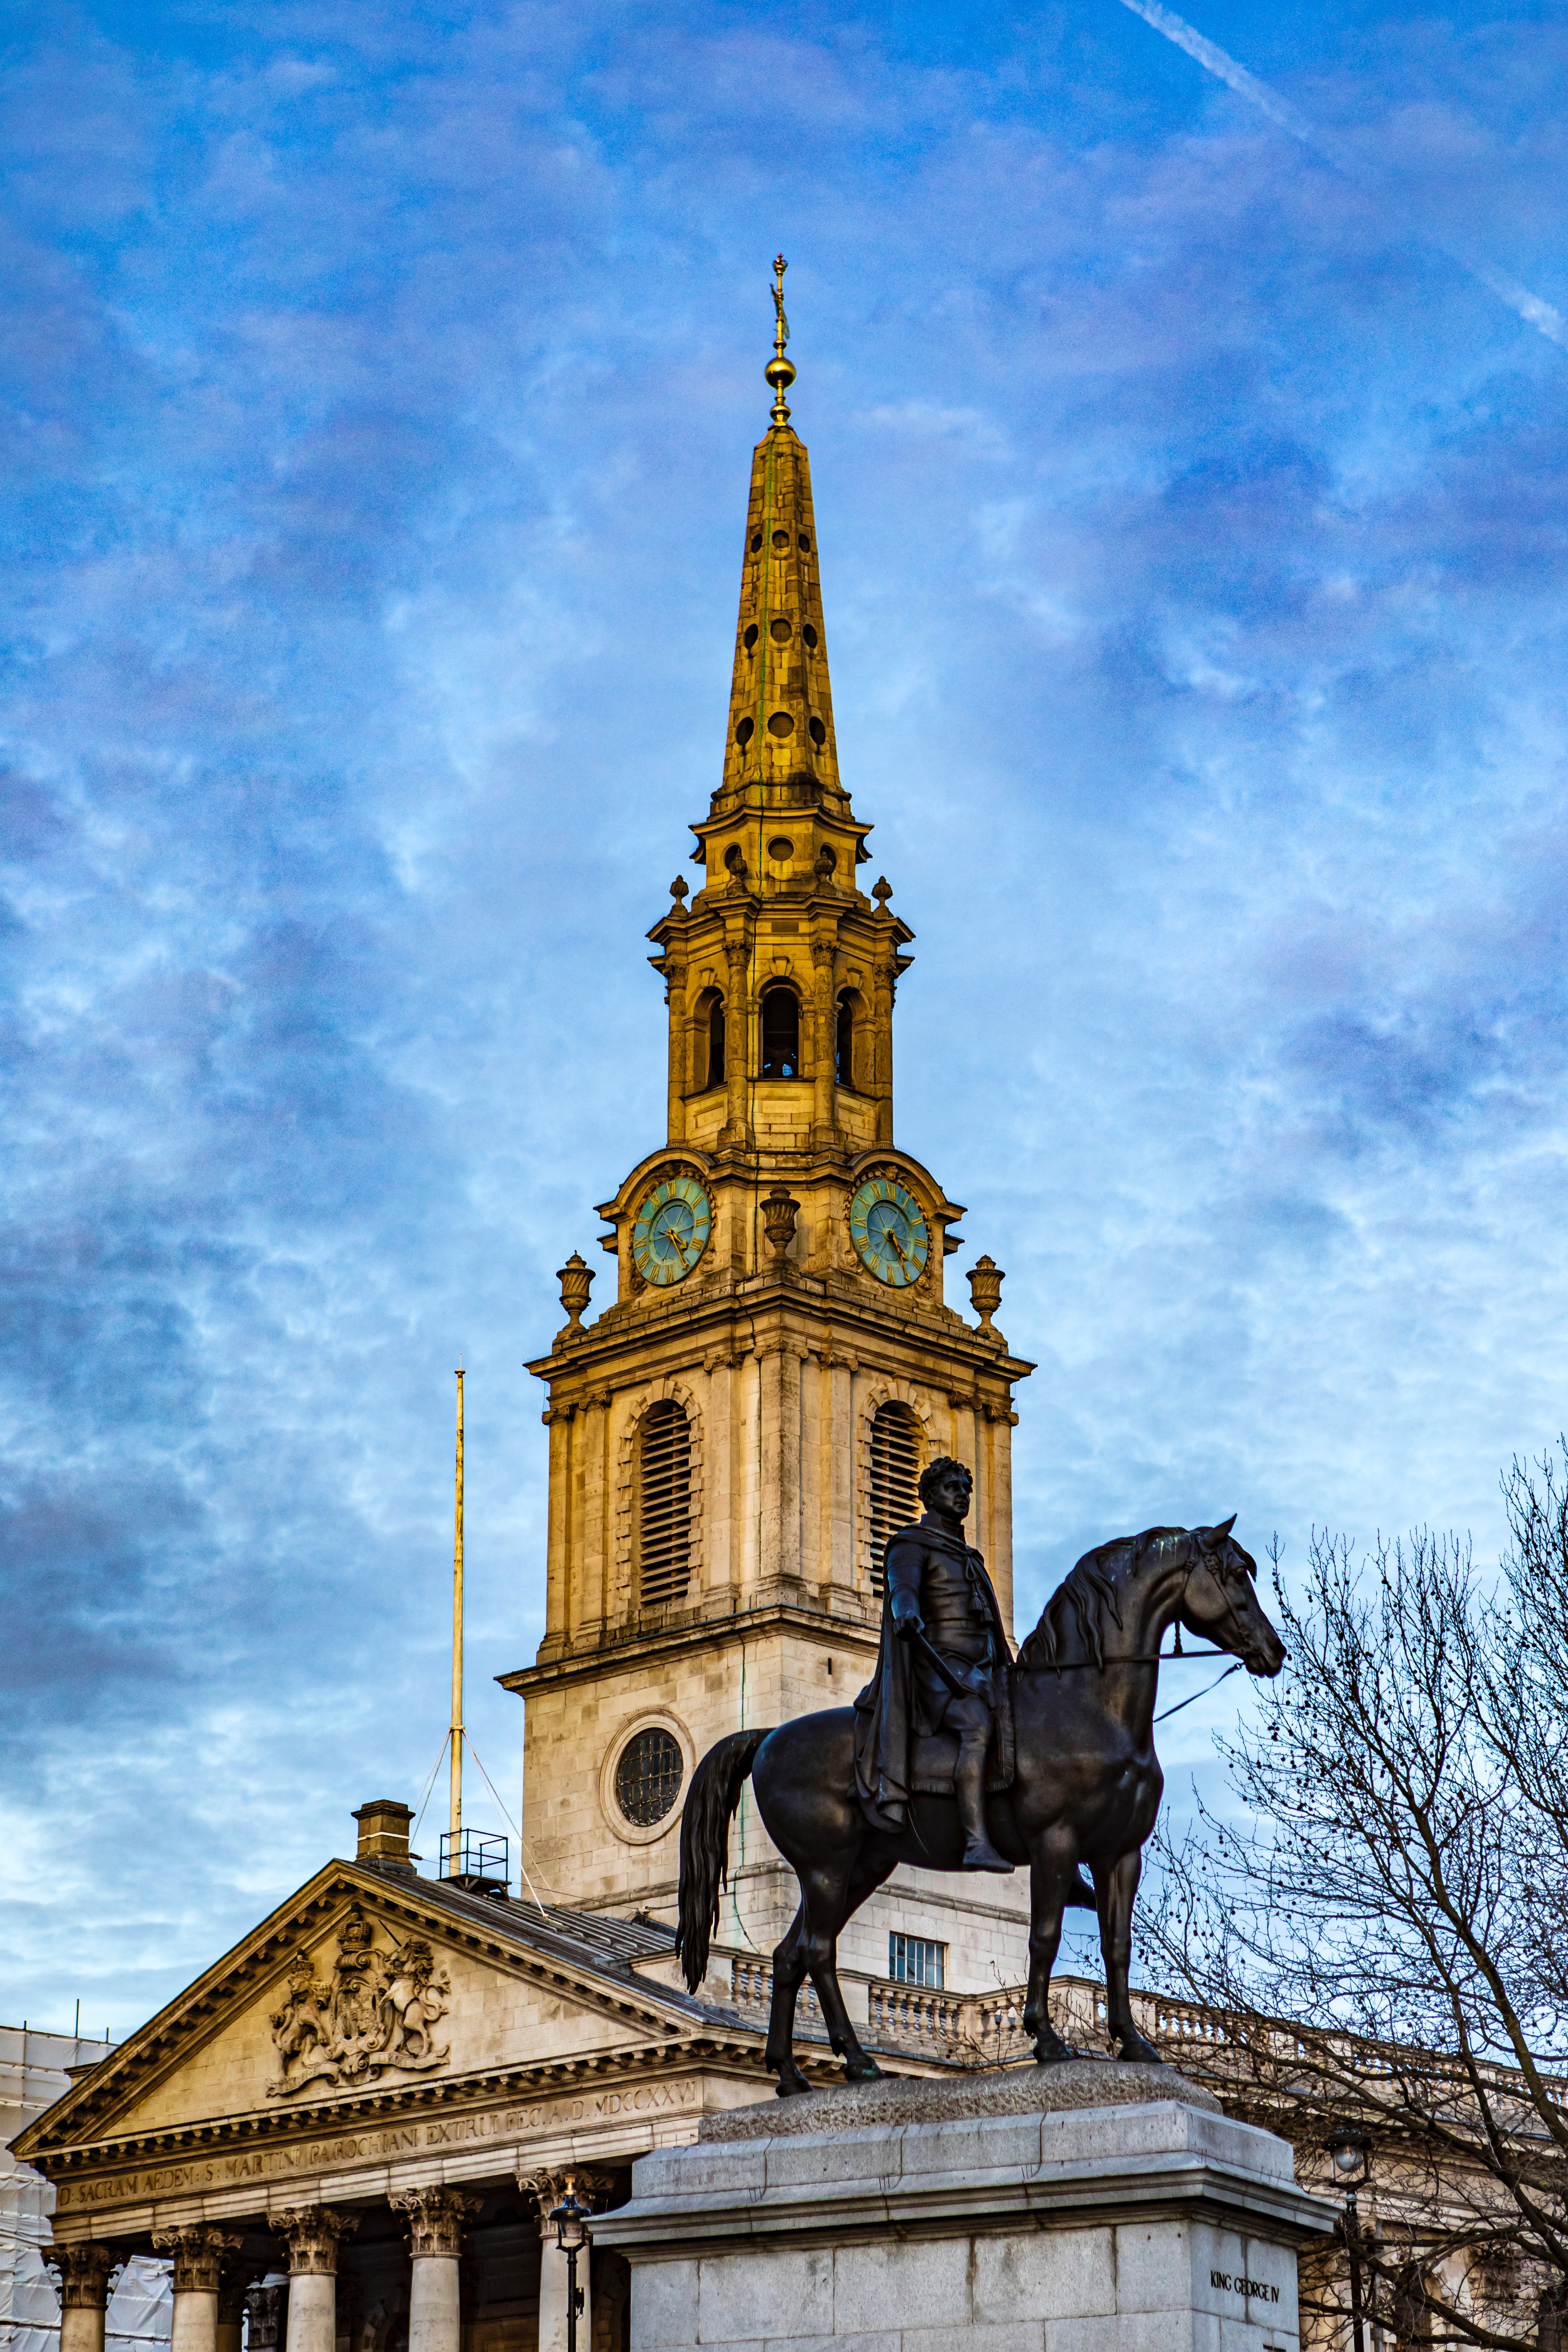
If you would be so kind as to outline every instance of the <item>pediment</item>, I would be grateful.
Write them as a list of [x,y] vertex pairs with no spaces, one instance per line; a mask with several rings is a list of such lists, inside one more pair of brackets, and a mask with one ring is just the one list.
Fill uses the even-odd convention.
[[451,1919],[437,1902],[421,1902],[417,1880],[392,1893],[371,1874],[337,1864],[82,2081],[26,2135],[37,2154],[58,2146],[162,2136],[245,2115],[287,2116],[421,2085],[606,2055],[683,2031],[679,2012],[635,1980],[612,1980],[528,1946],[520,1928],[507,1936]]

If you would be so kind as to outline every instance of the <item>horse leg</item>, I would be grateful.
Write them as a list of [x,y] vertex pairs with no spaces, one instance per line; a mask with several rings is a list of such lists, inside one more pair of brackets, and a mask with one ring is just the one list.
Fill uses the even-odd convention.
[[768,2029],[764,2057],[765,2067],[778,2074],[777,2095],[782,2097],[806,2092],[811,2087],[793,2058],[792,2042],[798,1991],[807,1969],[804,1954],[805,1906],[803,1901],[789,1928],[773,1954]]
[[813,1969],[812,1979],[828,2025],[832,2049],[844,2057],[846,2081],[882,2079],[883,2070],[863,2050],[849,2016],[836,1972],[836,1935],[873,1890],[892,1874],[895,1862],[873,1860],[862,1853],[853,1864],[824,1971],[821,1975]]
[[1030,1852],[1030,1891],[1031,1920],[1029,1945],[1030,1964],[1023,2021],[1026,2030],[1034,2036],[1036,2063],[1050,2063],[1072,2059],[1078,2054],[1055,2031],[1049,2017],[1049,1984],[1060,1944],[1065,1899],[1078,1870],[1075,1843],[1070,1832],[1058,1829],[1035,1841]]
[[828,2026],[831,2048],[845,2058],[845,2078],[852,2081],[880,2078],[882,2071],[862,2051],[849,2018],[836,1972],[836,1938],[852,1906],[848,1898],[854,1875],[852,1863],[845,1856],[820,1864],[800,1874],[804,1924],[801,1950]]
[[1155,2047],[1136,2029],[1132,2017],[1128,1982],[1131,1951],[1131,1923],[1134,1903],[1141,1875],[1141,1847],[1134,1847],[1109,1868],[1094,1871],[1106,1982],[1108,2034],[1118,2041],[1120,2060],[1164,2063]]

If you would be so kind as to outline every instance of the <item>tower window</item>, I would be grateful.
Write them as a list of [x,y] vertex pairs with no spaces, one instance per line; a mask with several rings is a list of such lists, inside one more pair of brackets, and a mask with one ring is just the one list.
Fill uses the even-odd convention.
[[836,1076],[839,1085],[850,1088],[854,1087],[853,1031],[853,1002],[852,993],[846,990],[839,996],[837,1011],[836,1054]]
[[638,1588],[641,1607],[661,1606],[685,1597],[689,1579],[691,1543],[690,1432],[686,1415],[678,1403],[664,1399],[651,1405],[642,1420],[638,1442]]
[[715,995],[711,1004],[708,1019],[706,1085],[711,1087],[725,1083],[726,1068],[726,1022],[725,1003],[722,996]]
[[669,1815],[679,1794],[685,1769],[679,1744],[665,1727],[653,1727],[636,1733],[623,1749],[615,1766],[614,1783],[616,1801],[624,1818],[636,1827],[650,1827]]
[[799,1002],[792,989],[786,986],[773,986],[763,994],[761,1012],[762,1050],[761,1076],[765,1078],[798,1078],[800,1075],[799,1042],[800,1016]]
[[872,1588],[880,1594],[883,1588],[886,1547],[891,1537],[919,1517],[920,1425],[912,1410],[899,1402],[880,1405],[873,1418],[871,1432],[871,1512],[870,1544]]

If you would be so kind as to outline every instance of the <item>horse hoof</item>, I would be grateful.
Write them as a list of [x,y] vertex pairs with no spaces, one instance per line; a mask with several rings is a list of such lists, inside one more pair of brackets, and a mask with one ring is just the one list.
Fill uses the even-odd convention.
[[846,2063],[844,2071],[846,2082],[860,2082],[886,2079],[883,2069],[873,2061],[863,2057],[859,2062]]
[[1135,2063],[1165,2067],[1167,2063],[1154,2046],[1146,2042],[1130,2048],[1124,2045],[1117,2053],[1119,2063]]
[[776,2087],[776,2095],[781,2098],[808,2094],[811,2088],[807,2080],[796,2071],[780,2076]]
[[1035,2063],[1041,2065],[1072,2062],[1081,2055],[1071,2046],[1059,2041],[1051,2045],[1043,2047],[1037,2045],[1034,2053]]

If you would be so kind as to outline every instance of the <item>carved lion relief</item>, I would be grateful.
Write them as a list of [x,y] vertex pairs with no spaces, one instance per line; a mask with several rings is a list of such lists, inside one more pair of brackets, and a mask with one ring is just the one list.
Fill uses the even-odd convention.
[[386,1950],[375,1946],[374,1928],[356,1906],[340,1933],[338,1955],[327,1981],[318,1979],[312,1959],[300,1953],[289,1967],[283,2004],[269,2020],[280,2063],[280,2075],[267,2085],[268,2096],[287,2096],[314,2083],[333,2086],[367,2081],[389,2070],[426,2073],[447,2063],[450,2044],[435,2044],[434,2028],[448,2011],[451,1984],[445,1969],[437,1970],[431,1945],[418,1937]]

